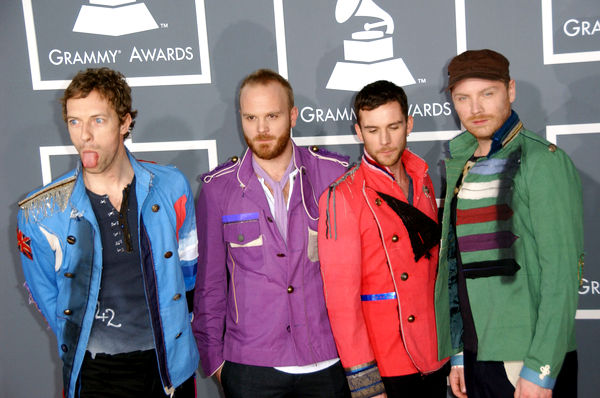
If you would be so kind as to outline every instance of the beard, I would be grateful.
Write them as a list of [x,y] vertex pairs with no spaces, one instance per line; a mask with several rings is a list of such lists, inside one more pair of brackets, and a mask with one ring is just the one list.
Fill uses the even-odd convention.
[[390,167],[391,167],[397,164],[401,158],[403,153],[404,148],[403,148],[391,156],[385,156],[385,157],[377,153],[376,153],[370,156],[376,161],[376,162],[383,166]]
[[[277,138],[274,136],[266,134],[257,136],[251,140],[244,134],[244,138],[248,146],[257,157],[264,160],[270,160],[278,157],[284,152],[290,139],[290,128],[287,128],[285,133],[281,135]],[[273,140],[275,137],[276,141],[260,142],[266,140]]]

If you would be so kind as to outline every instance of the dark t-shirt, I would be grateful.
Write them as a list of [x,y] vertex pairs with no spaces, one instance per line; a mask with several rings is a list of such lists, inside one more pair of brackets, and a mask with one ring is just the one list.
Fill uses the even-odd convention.
[[114,354],[153,349],[154,342],[145,295],[141,266],[138,232],[137,201],[135,191],[135,176],[131,183],[123,191],[123,197],[120,212],[113,207],[107,195],[97,195],[88,190],[87,193],[99,225],[103,251],[102,255],[103,265],[99,295],[90,337],[87,349],[93,356],[97,353]]

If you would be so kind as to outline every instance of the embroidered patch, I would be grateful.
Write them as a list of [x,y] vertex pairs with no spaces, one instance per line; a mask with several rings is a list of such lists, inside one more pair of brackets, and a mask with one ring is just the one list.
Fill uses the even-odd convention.
[[30,247],[31,242],[31,238],[28,237],[23,234],[21,230],[17,228],[17,232],[18,248],[21,253],[26,256],[29,260],[33,260],[33,256],[31,246]]
[[546,376],[550,375],[550,365],[545,365],[540,367],[540,372],[541,372],[539,376],[540,380],[543,380]]

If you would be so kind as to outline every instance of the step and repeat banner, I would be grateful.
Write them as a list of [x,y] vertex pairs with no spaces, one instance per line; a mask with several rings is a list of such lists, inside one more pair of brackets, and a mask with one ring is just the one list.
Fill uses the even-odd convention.
[[[0,212],[5,226],[0,233],[0,245],[6,256],[0,271],[0,389],[10,397],[61,397],[61,366],[56,350],[56,340],[39,313],[28,301],[15,240],[17,203],[30,190],[46,183],[75,166],[77,159],[62,118],[59,98],[73,75],[84,68],[106,66],[123,72],[133,88],[133,106],[140,111],[128,147],[138,158],[177,165],[188,177],[196,193],[200,186],[198,176],[244,150],[244,142],[237,111],[237,89],[243,76],[260,67],[272,68],[288,78],[294,89],[300,118],[291,135],[299,145],[317,145],[350,155],[355,162],[363,150],[354,135],[353,95],[365,84],[383,78],[405,87],[415,122],[408,146],[428,162],[438,199],[444,195],[443,160],[447,153],[447,141],[461,130],[445,87],[446,67],[452,57],[468,49],[491,48],[505,54],[511,63],[511,75],[516,81],[517,98],[514,105],[526,127],[560,146],[571,156],[581,174],[584,192],[586,260],[576,325],[579,348],[580,397],[594,396],[598,390],[600,315],[600,211],[600,182],[598,154],[600,150],[600,5],[597,0],[494,1],[490,0],[257,0],[144,0],[9,0],[0,5],[0,107],[2,182]],[[198,397],[220,397],[220,392],[213,380],[198,378]]]

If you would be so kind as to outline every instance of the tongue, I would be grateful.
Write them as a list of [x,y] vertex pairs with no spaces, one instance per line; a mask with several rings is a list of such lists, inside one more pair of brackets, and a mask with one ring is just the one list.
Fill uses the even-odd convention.
[[85,168],[93,168],[97,166],[98,160],[98,154],[95,152],[89,151],[87,151],[82,153],[81,157],[82,163]]

